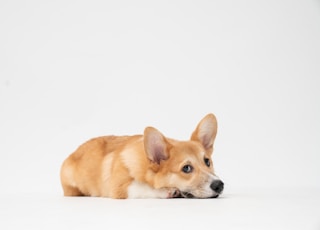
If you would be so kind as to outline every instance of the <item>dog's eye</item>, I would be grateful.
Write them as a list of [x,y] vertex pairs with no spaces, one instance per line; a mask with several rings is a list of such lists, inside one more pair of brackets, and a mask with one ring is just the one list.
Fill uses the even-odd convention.
[[210,159],[206,158],[204,158],[204,161],[207,166],[210,167]]
[[191,173],[193,171],[193,167],[190,165],[185,165],[184,167],[183,165],[182,171],[185,173]]

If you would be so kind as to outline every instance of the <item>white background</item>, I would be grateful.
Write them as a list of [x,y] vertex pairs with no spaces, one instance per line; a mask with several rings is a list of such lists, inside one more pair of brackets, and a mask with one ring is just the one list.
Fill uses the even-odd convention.
[[1,0],[0,6],[0,193],[20,196],[22,194],[53,194],[56,198],[62,195],[59,179],[59,169],[63,160],[83,142],[92,137],[110,134],[122,135],[142,133],[145,126],[155,126],[167,136],[178,139],[188,139],[200,119],[211,111],[217,116],[219,128],[215,145],[214,162],[217,173],[224,181],[226,194],[236,187],[240,191],[252,191],[256,188],[276,192],[280,189],[291,191],[320,188],[320,92],[320,1],[303,0],[233,1],[64,1],[13,1]]

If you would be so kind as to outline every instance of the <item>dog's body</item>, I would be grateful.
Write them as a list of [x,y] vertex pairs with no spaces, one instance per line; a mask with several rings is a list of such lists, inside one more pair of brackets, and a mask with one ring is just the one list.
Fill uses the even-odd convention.
[[203,118],[192,135],[190,141],[178,141],[164,137],[159,131],[151,127],[145,128],[144,135],[128,136],[110,136],[100,137],[90,140],[82,145],[64,161],[61,170],[61,181],[65,196],[79,196],[84,195],[117,198],[153,198],[192,197],[203,198],[216,197],[223,191],[223,182],[215,176],[211,159],[211,155],[213,150],[213,145],[217,129],[217,123],[214,114],[209,114]]

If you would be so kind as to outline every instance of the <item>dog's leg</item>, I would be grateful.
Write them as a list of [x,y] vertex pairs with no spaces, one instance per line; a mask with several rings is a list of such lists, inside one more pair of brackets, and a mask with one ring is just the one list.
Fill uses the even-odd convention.
[[83,196],[84,194],[77,188],[76,183],[74,179],[74,170],[72,166],[72,164],[70,164],[70,158],[68,158],[63,164],[61,168],[60,176],[61,178],[61,183],[63,188],[64,194],[64,196]]
[[128,187],[128,198],[170,198],[179,197],[180,195],[180,191],[174,188],[169,188],[155,189],[150,186],[147,184],[135,181],[133,181]]
[[84,196],[84,195],[78,188],[70,186],[65,185],[61,185],[63,186],[64,194],[64,196]]

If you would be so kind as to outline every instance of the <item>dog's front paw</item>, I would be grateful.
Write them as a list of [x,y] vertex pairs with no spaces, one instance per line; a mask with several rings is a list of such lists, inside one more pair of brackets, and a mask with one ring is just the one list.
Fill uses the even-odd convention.
[[181,194],[179,190],[175,188],[169,188],[168,191],[168,197],[166,198],[177,198],[181,197]]

